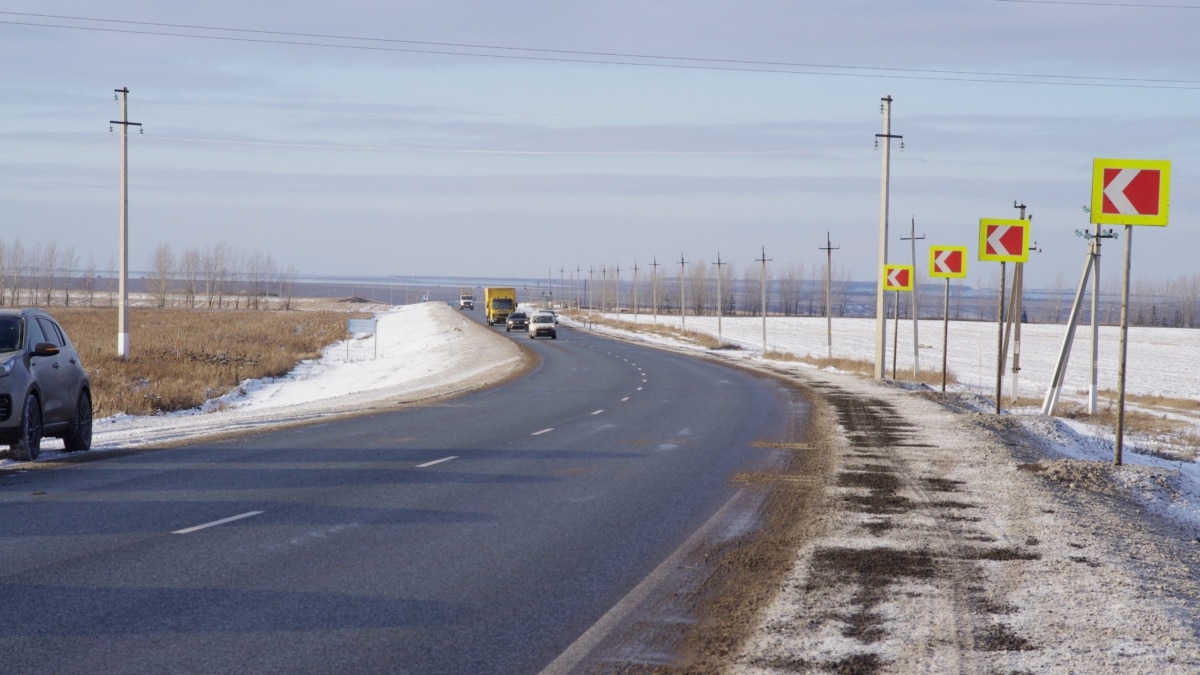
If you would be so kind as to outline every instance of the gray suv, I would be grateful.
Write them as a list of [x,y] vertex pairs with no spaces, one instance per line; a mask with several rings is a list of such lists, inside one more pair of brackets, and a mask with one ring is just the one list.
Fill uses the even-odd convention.
[[0,444],[9,444],[12,459],[29,461],[37,458],[43,436],[61,437],[68,452],[90,449],[92,434],[92,401],[89,381],[78,354],[61,327],[50,315],[39,309],[0,309]]

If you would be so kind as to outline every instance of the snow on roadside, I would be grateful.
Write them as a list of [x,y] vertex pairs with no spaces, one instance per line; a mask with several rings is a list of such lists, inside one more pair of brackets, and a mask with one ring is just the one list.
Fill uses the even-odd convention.
[[[751,675],[790,672],[851,672],[916,672],[1193,673],[1200,667],[1200,645],[1193,617],[1200,593],[1193,570],[1200,568],[1200,494],[1196,463],[1163,460],[1125,445],[1125,466],[1114,467],[1112,435],[1069,420],[1030,413],[996,415],[986,390],[960,385],[944,396],[922,386],[855,376],[801,363],[762,358],[759,320],[725,320],[725,336],[742,334],[741,349],[710,350],[659,335],[622,332],[625,337],[794,376],[825,391],[840,390],[904,420],[910,430],[901,447],[846,447],[838,470],[858,477],[886,473],[900,481],[895,497],[910,507],[877,511],[835,507],[827,531],[797,550],[794,566],[744,650],[735,656],[731,671]],[[1198,340],[1183,344],[1172,334],[1170,350],[1138,349],[1131,359],[1155,374],[1138,382],[1186,398],[1190,384],[1184,363],[1197,363]],[[865,580],[851,561],[838,566],[828,561],[847,550],[900,563],[908,552],[937,562],[928,578],[896,568],[892,578]],[[811,326],[786,331],[771,323],[770,349],[802,355],[824,356],[824,322],[820,319],[820,343]],[[859,322],[866,329],[837,339],[861,345],[855,358],[870,358],[873,322]],[[828,488],[833,506],[864,491],[838,483]],[[716,334],[690,316],[687,329]],[[1043,358],[1030,358],[1034,373],[1022,373],[1033,383]],[[985,344],[972,347],[986,356]]]
[[[490,331],[441,302],[428,302],[404,306],[377,314],[376,335],[360,334],[326,348],[319,359],[303,362],[285,377],[269,380],[248,380],[228,395],[208,402],[201,409],[151,416],[120,415],[94,420],[93,451],[135,448],[183,441],[216,435],[265,429],[329,416],[430,399],[479,388],[503,379],[522,366],[521,350],[511,341]],[[59,439],[44,439],[42,458],[48,460],[63,456]]]

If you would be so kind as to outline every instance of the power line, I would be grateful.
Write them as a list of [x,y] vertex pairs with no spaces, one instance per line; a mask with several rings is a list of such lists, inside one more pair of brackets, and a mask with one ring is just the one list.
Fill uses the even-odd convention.
[[[195,25],[146,22],[85,17],[0,11],[0,15],[166,28],[392,44],[419,45],[444,49],[330,43],[170,32],[1,20],[0,24],[30,26],[35,27],[276,45],[536,61],[700,70],[872,78],[1022,84],[1051,84],[1075,86],[1166,89],[1200,89],[1200,80],[1188,80],[1091,76],[904,68],[748,60],[612,52],[564,50],[315,34]],[[474,49],[521,52],[517,54],[451,51],[455,49]],[[625,61],[612,59],[641,59],[641,61]],[[655,63],[647,61],[666,61],[670,63]]]
[[1143,4],[1116,2],[1099,2],[1080,0],[992,0],[998,2],[1034,4],[1074,5],[1085,6],[1127,8],[1150,9],[1189,9],[1193,10],[1200,9],[1200,6],[1194,5]]

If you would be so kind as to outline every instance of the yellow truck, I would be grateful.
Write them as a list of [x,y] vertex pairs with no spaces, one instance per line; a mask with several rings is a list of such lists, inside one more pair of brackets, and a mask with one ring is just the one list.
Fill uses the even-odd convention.
[[512,287],[485,287],[484,292],[486,318],[488,325],[504,324],[512,311],[516,309],[517,301],[516,289]]

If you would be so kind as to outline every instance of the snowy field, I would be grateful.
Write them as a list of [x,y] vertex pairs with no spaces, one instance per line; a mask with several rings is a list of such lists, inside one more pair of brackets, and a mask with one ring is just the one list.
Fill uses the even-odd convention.
[[[1130,327],[1126,390],[1130,395],[1153,395],[1200,400],[1200,331],[1183,329]],[[875,319],[833,319],[830,331],[824,318],[792,317],[768,317],[766,327],[766,349],[821,359],[829,354],[832,336],[832,357],[874,361]],[[948,328],[947,369],[957,377],[959,386],[995,397],[999,332],[997,323],[950,321]],[[1017,392],[1021,397],[1043,398],[1051,381],[1067,329],[1063,325],[1023,324],[1021,328],[1020,361]],[[1061,400],[1086,400],[1090,380],[1091,326],[1080,326],[1075,332]],[[894,362],[897,379],[912,379],[914,357],[913,322],[909,319],[887,324],[887,374],[891,377]],[[1103,325],[1099,331],[1097,358],[1097,386],[1100,391],[1117,391],[1119,352],[1119,328]],[[941,373],[943,353],[943,321],[924,320],[917,325],[919,364],[921,372]],[[762,318],[722,318],[721,340],[761,355],[763,343]],[[688,316],[685,328],[717,336],[718,318]],[[639,315],[636,323],[658,323],[679,328],[680,317]],[[1005,404],[1012,397],[1012,345],[1003,378]],[[623,313],[620,320],[633,321],[635,316]]]

